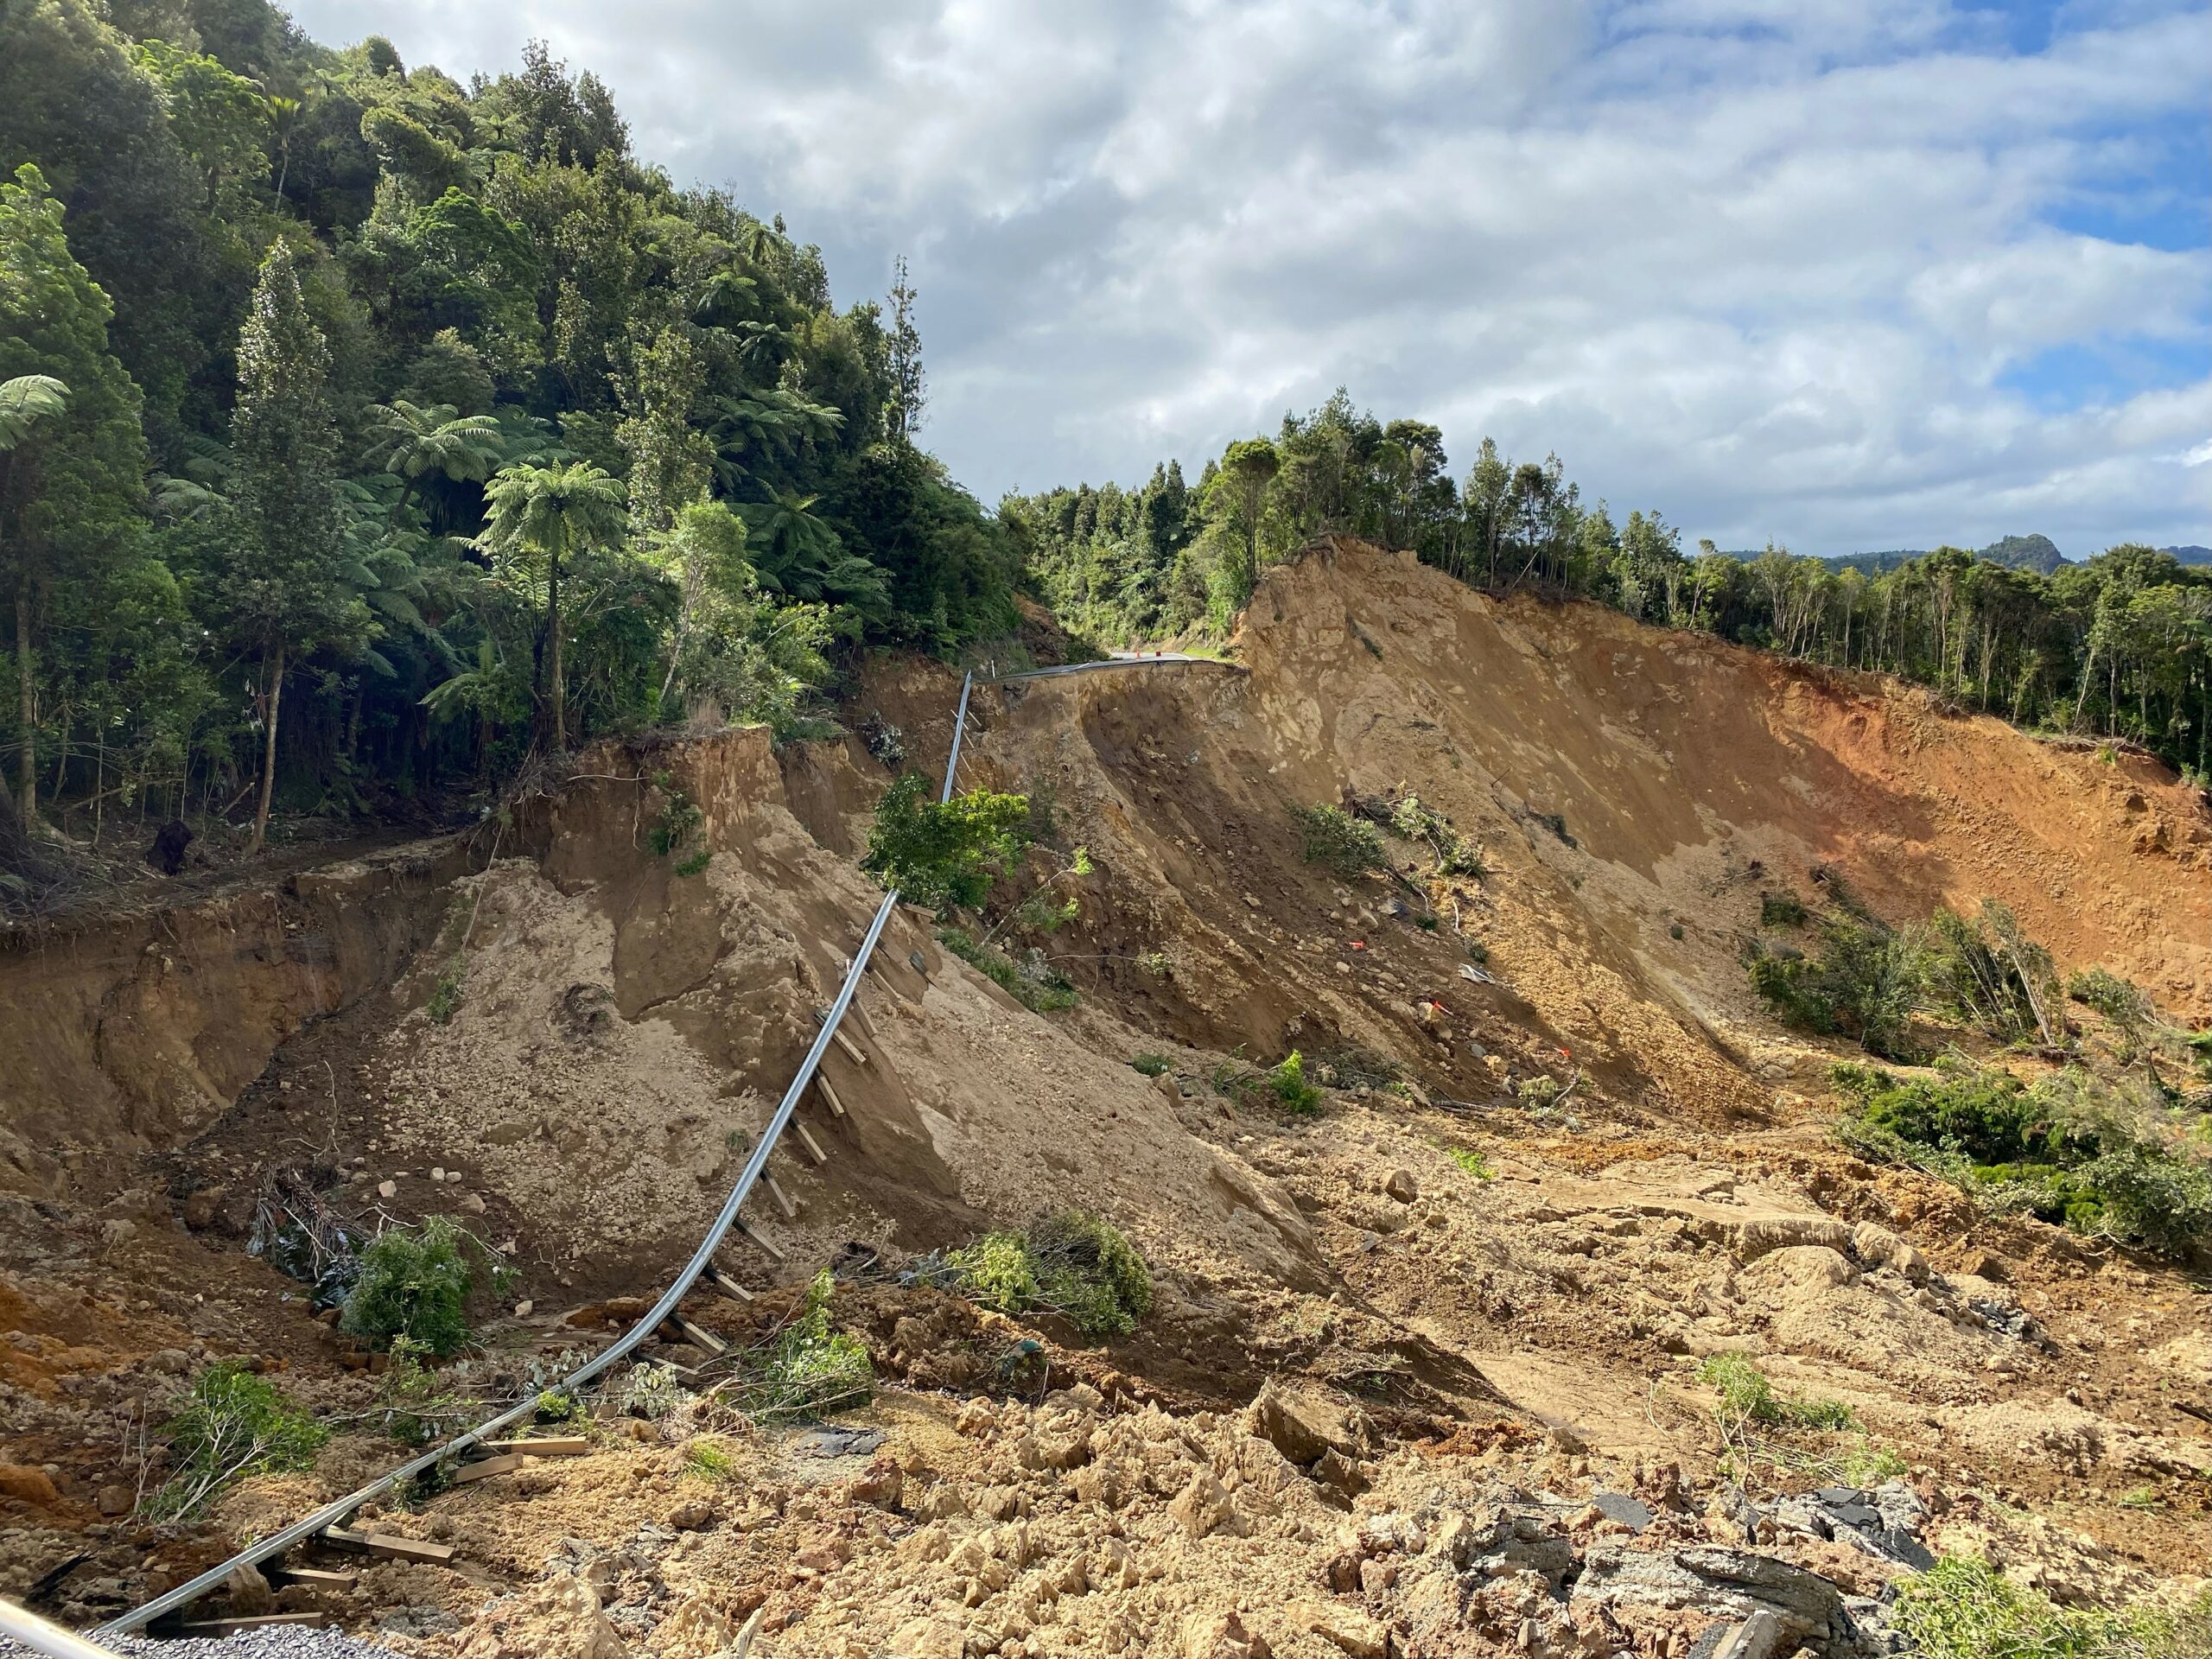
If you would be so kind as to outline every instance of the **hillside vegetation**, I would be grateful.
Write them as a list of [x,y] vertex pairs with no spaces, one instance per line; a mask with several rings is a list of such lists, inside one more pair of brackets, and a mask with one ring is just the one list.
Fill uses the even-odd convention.
[[1163,463],[1143,486],[1064,488],[1001,502],[1001,513],[1038,583],[1071,627],[1120,641],[1226,630],[1264,570],[1324,531],[1338,531],[1402,549],[1492,594],[1516,590],[1592,598],[1652,624],[1701,632],[1828,666],[1887,671],[1932,688],[1948,700],[2030,727],[2137,740],[2195,779],[2212,778],[2212,573],[2145,546],[2120,545],[2086,563],[2036,569],[2038,537],[2011,537],[1977,554],[1948,545],[1871,573],[1851,562],[1796,556],[1773,543],[1754,556],[1722,552],[1707,540],[1688,555],[1660,511],[1634,509],[1623,519],[1568,479],[1558,456],[1515,463],[1486,437],[1463,481],[1452,474],[1440,429],[1414,419],[1379,421],[1340,392],[1307,415],[1287,414],[1276,435],[1234,442],[1190,484],[1178,462]]
[[105,810],[187,815],[240,807],[258,777],[257,845],[269,810],[399,810],[429,789],[510,774],[530,747],[563,748],[593,733],[732,716],[794,729],[834,648],[865,639],[942,650],[1013,623],[1011,557],[998,526],[915,443],[925,397],[911,285],[897,272],[887,301],[836,307],[820,252],[720,191],[682,187],[637,154],[605,86],[531,48],[518,70],[462,84],[373,38],[340,53],[312,44],[262,2],[105,8],[82,0],[27,0],[0,13],[0,504],[10,692],[0,718],[19,817],[82,832]]

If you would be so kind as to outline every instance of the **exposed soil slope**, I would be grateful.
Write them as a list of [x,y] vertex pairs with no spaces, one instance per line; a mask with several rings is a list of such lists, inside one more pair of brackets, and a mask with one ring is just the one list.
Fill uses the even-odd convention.
[[[1588,608],[1495,603],[1403,558],[1347,543],[1269,573],[1228,666],[1120,670],[977,691],[961,779],[1031,791],[1095,863],[1063,931],[1007,936],[1084,991],[1073,1011],[1037,1016],[942,948],[919,912],[893,920],[820,1096],[802,1115],[827,1162],[786,1147],[728,1267],[760,1300],[691,1300],[696,1326],[754,1343],[825,1262],[887,1384],[861,1453],[746,1427],[702,1405],[657,1427],[609,1419],[588,1457],[463,1489],[378,1523],[459,1544],[466,1571],[378,1564],[326,1605],[430,1659],[718,1653],[759,1611],[766,1654],[1456,1653],[1679,1656],[1751,1605],[1732,1572],[1759,1574],[1821,1659],[1853,1653],[1836,1607],[1902,1571],[1792,1498],[1878,1444],[1913,1471],[1881,1512],[1933,1545],[1966,1543],[2067,1599],[2111,1601],[2200,1564],[2212,1430],[2174,1405],[2212,1387],[2212,1324],[2185,1278],[2030,1223],[1980,1218],[1941,1183],[1860,1165],[1826,1141],[1808,1097],[1831,1055],[1781,1033],[1750,1000],[1737,956],[1766,890],[1816,899],[1815,868],[1896,920],[1998,897],[2069,967],[2107,963],[2190,1014],[2212,1001],[2212,818],[2146,762],[2046,745],[1878,682],[1846,682]],[[479,831],[166,912],[11,941],[0,959],[0,1588],[79,1618],[113,1611],[397,1459],[374,1426],[382,1383],[248,1245],[261,1201],[293,1180],[358,1225],[451,1212],[522,1269],[464,1386],[505,1389],[633,1318],[712,1213],[808,1042],[877,895],[851,862],[888,772],[858,740],[785,752],[745,733],[583,756],[575,780]],[[909,1255],[1077,1204],[1123,1225],[1154,1265],[1160,1303],[1134,1338],[1102,1351],[889,1276]],[[184,1371],[220,1354],[248,1355],[344,1430],[314,1473],[247,1483],[206,1528],[164,1533],[130,1518],[142,1447]],[[1303,861],[1291,807],[1403,787],[1479,845],[1481,877],[1342,879]],[[1694,1363],[1720,1351],[1753,1355],[1783,1389],[1849,1405],[1859,1430],[1791,1437],[1736,1491]],[[959,681],[936,665],[872,664],[849,713],[899,727],[910,765],[942,767]],[[1285,1116],[1239,1079],[1297,1047],[1330,1090],[1318,1116]],[[1036,1410],[971,1398],[1031,1394],[1019,1340],[1036,1341],[1058,1393]],[[1270,1376],[1296,1380],[1300,1408],[1247,1407]],[[677,854],[651,844],[688,801],[700,818]],[[699,1437],[733,1447],[734,1473],[699,1474]],[[1573,1092],[1541,1110],[1514,1090],[1543,1076]],[[709,1362],[671,1330],[657,1358]]]

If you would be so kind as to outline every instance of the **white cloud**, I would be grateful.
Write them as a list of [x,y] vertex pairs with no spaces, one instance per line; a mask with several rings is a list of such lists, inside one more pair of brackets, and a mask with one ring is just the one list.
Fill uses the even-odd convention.
[[[1775,537],[1821,552],[2043,530],[2077,555],[2120,537],[2206,541],[2211,478],[2193,446],[2212,423],[2212,257],[2082,232],[2197,181],[2164,179],[2159,123],[2190,119],[2212,93],[2212,10],[2137,0],[2069,5],[2033,51],[2015,50],[1999,15],[1932,0],[1147,0],[711,7],[681,0],[610,6],[552,0],[501,15],[416,0],[312,1],[298,15],[318,38],[343,41],[373,29],[454,73],[502,67],[531,33],[613,85],[644,152],[823,241],[846,298],[881,289],[893,252],[912,256],[937,393],[927,438],[977,492],[1141,474],[1166,453],[1192,462],[1343,384],[1379,411],[1437,420],[1463,464],[1485,431],[1518,454],[1558,450],[1586,487],[1736,546]],[[2007,389],[2054,351],[2120,352],[2100,390]]]

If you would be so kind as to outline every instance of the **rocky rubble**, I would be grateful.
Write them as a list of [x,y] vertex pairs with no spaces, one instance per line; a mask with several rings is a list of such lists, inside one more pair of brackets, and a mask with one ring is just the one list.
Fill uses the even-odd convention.
[[[535,1580],[475,1607],[465,1622],[386,1618],[379,1637],[423,1659],[713,1659],[747,1642],[757,1659],[1023,1659],[1090,1654],[1173,1655],[1183,1659],[1386,1659],[1392,1655],[1682,1659],[1738,1641],[1737,1659],[1869,1659],[1892,1650],[1879,1599],[1890,1575],[1918,1554],[1926,1507],[1902,1482],[1755,1503],[1731,1487],[1701,1491],[1671,1463],[1610,1468],[1535,1442],[1519,1453],[1384,1444],[1362,1406],[1318,1384],[1274,1380],[1236,1414],[1120,1406],[1082,1384],[1032,1403],[887,1395],[867,1430],[739,1434],[734,1473],[721,1484],[685,1479],[687,1430],[645,1445],[628,1438],[550,1476],[607,1493],[602,1524],[545,1549]],[[483,1558],[512,1560],[526,1545],[502,1529],[527,1519],[490,1506],[433,1518],[431,1529]]]

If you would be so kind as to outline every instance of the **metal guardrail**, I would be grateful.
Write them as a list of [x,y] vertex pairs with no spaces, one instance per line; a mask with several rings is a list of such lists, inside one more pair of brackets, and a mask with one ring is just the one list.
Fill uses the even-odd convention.
[[[590,1382],[625,1358],[668,1320],[708,1268],[760,1175],[858,991],[861,978],[899,899],[895,888],[887,893],[876,910],[828,1015],[715,1219],[690,1258],[654,1305],[616,1343],[551,1386],[564,1391]],[[147,1603],[97,1628],[95,1634],[123,1634],[137,1630],[219,1587],[241,1565],[257,1565],[343,1522],[361,1505],[404,1481],[499,1434],[535,1413],[535,1396],[419,1456]],[[46,1622],[0,1604],[0,1614],[28,1621],[22,1630],[7,1630],[40,1652],[67,1659],[105,1651]],[[965,677],[940,799],[948,801],[952,792],[973,677]],[[56,1645],[51,1631],[70,1645]]]
[[7,1637],[54,1659],[116,1659],[113,1652],[45,1619],[7,1600],[0,1599],[0,1636]]

